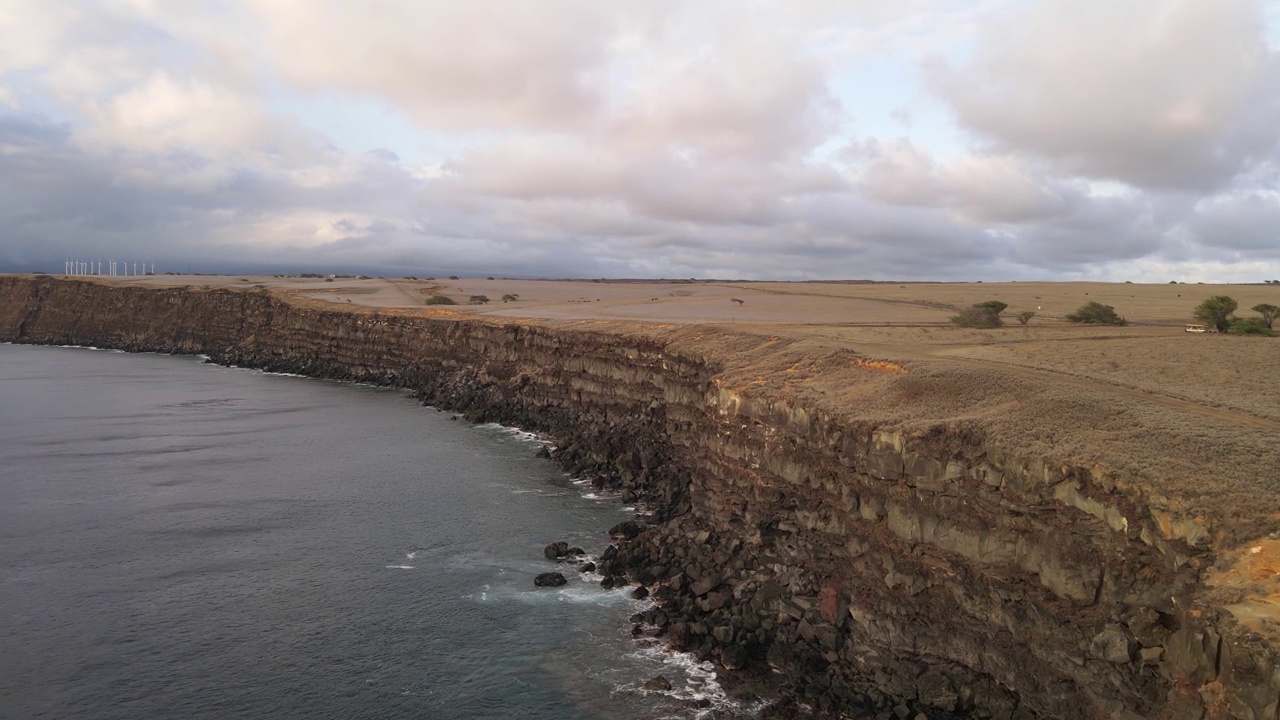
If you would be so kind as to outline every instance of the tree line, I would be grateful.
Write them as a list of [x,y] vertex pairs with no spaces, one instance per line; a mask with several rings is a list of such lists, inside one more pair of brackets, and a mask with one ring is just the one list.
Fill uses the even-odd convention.
[[[1274,324],[1280,317],[1280,307],[1269,303],[1260,303],[1251,308],[1259,317],[1234,317],[1239,303],[1229,296],[1219,295],[1204,300],[1192,312],[1193,317],[1220,332],[1241,335],[1275,335]],[[980,329],[991,329],[1003,326],[1002,312],[1009,306],[1000,300],[990,300],[962,309],[951,321],[961,327]],[[1113,306],[1090,300],[1075,311],[1065,316],[1066,320],[1073,323],[1117,326],[1126,326],[1127,320],[1117,312]],[[1037,314],[1033,311],[1023,311],[1014,316],[1024,326]]]

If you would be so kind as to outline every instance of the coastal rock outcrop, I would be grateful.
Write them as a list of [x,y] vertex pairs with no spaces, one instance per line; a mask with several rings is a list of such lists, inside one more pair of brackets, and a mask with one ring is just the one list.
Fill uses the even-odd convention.
[[[764,358],[786,367],[777,339],[740,334],[710,343],[702,330],[660,333],[415,315],[337,307],[255,291],[128,287],[51,278],[1,277],[0,340],[207,354],[220,363],[410,388],[425,403],[456,411],[470,420],[519,425],[556,439],[552,457],[569,471],[651,507],[650,523],[625,523],[612,531],[616,543],[595,562],[605,584],[642,584],[658,604],[647,621],[674,645],[742,671],[776,672],[794,695],[818,711],[918,708],[931,713],[990,718],[1237,718],[1275,720],[1280,706],[1280,657],[1274,635],[1247,625],[1205,583],[1227,543],[1193,512],[1181,512],[1138,479],[1103,464],[1037,453],[990,438],[982,425],[959,416],[903,423],[817,405],[763,379],[748,364]],[[858,369],[852,355],[826,351],[815,363],[841,368],[850,382],[883,382]]]
[[567,584],[567,580],[564,575],[558,572],[549,572],[538,574],[534,580],[534,585],[538,587],[555,587],[562,586]]

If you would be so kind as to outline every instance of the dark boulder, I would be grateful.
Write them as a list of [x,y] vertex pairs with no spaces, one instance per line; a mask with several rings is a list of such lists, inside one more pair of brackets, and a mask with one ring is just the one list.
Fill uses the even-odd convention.
[[663,676],[659,675],[644,683],[644,690],[659,692],[666,692],[672,690],[672,683]]
[[567,542],[559,541],[547,545],[544,549],[544,556],[550,560],[557,560],[562,557],[566,556],[569,552],[569,547]]
[[559,572],[541,573],[535,577],[534,582],[535,586],[540,587],[555,587],[567,584],[566,578]]
[[642,586],[637,586],[631,593],[631,597],[635,599],[646,599],[649,595],[649,591],[646,587]]
[[579,571],[583,573],[587,573],[595,571],[597,566],[592,562],[588,562],[579,567]]
[[633,539],[642,533],[648,527],[643,523],[632,518],[612,527],[609,532],[612,537],[626,539]]
[[748,662],[748,654],[746,650],[742,645],[735,644],[724,648],[721,652],[721,664],[728,670],[739,670],[745,667]]

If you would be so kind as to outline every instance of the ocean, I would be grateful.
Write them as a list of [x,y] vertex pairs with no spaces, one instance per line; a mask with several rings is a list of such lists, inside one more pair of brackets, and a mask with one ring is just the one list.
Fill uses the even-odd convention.
[[[606,529],[632,515],[617,499],[600,497],[535,454],[541,440],[510,428],[467,423],[418,404],[400,391],[221,367],[193,357],[0,344],[0,719],[273,718],[512,718],[547,719],[740,717],[752,710],[725,697],[711,666],[632,638],[628,617],[649,605],[620,590],[600,589],[598,577],[543,558],[545,544],[563,539],[595,556],[607,546]],[[561,588],[534,588],[536,573],[561,570],[570,582]],[[671,692],[647,692],[643,684],[660,673],[674,684]]]

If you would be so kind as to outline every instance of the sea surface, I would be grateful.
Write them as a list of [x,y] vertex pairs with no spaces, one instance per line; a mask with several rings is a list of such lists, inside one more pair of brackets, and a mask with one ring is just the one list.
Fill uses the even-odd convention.
[[[557,718],[690,718],[750,713],[724,697],[711,667],[631,639],[628,617],[648,605],[619,590],[602,590],[598,578],[543,559],[543,545],[564,539],[597,555],[606,545],[605,529],[631,515],[616,499],[598,498],[547,461],[535,458],[539,440],[505,427],[467,423],[416,403],[398,391],[216,366],[196,358],[70,348],[0,345],[0,718],[272,718]],[[536,589],[533,576],[557,568],[571,581],[562,588]],[[642,684],[660,673],[675,685],[671,693],[646,692]]]

